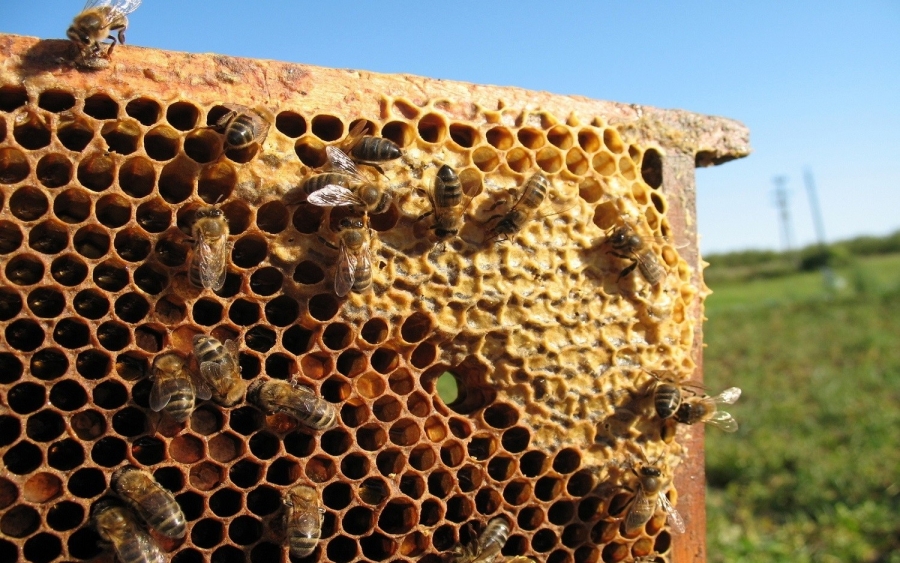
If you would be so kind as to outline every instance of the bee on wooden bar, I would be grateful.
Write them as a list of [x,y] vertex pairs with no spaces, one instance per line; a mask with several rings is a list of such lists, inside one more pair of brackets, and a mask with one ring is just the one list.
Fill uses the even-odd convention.
[[624,221],[622,225],[615,226],[610,229],[607,240],[614,251],[609,253],[620,258],[633,262],[619,273],[618,280],[630,274],[637,267],[642,275],[650,285],[657,286],[665,276],[666,272],[652,248],[648,247],[644,239],[636,233],[632,225]]
[[734,404],[741,395],[741,388],[732,387],[715,396],[691,397],[684,399],[674,415],[676,421],[685,424],[694,424],[698,422],[703,422],[730,433],[738,431],[738,424],[731,414],[717,409],[718,404]]
[[492,216],[487,222],[500,218],[489,232],[488,240],[492,240],[502,235],[508,239],[510,235],[518,233],[532,217],[545,198],[549,187],[549,181],[543,173],[537,172],[526,182],[522,189],[522,193],[518,200],[506,214]]
[[439,170],[434,182],[433,189],[427,194],[432,207],[430,211],[419,217],[421,219],[430,215],[434,215],[435,221],[429,228],[433,230],[438,240],[443,241],[457,235],[462,225],[464,211],[466,207],[463,203],[464,196],[461,183],[455,171],[447,165],[443,165]]
[[[110,34],[117,30],[118,43],[125,44],[125,31],[128,25],[127,15],[136,10],[141,5],[141,0],[88,0],[82,11],[76,16],[67,31],[67,36],[79,50],[79,58],[85,61],[98,58],[110,58],[117,39]],[[102,48],[106,39],[111,39],[108,49],[104,52]]]
[[128,464],[114,472],[111,479],[111,488],[152,528],[165,537],[178,539],[186,535],[186,522],[184,514],[171,492],[162,487],[153,477],[150,473]]
[[260,145],[264,142],[270,127],[270,122],[258,111],[242,105],[229,103],[221,105],[228,110],[211,128],[224,134],[226,148],[239,150],[247,148],[254,144]]
[[166,559],[161,549],[149,534],[141,528],[134,516],[127,508],[119,504],[111,498],[104,498],[97,502],[91,509],[91,523],[103,540],[111,544],[118,558],[121,563],[164,563]]
[[661,506],[666,513],[670,524],[676,533],[683,533],[685,529],[684,520],[672,505],[663,491],[668,483],[662,476],[662,472],[658,465],[647,462],[641,464],[637,471],[632,465],[631,470],[639,479],[637,490],[629,506],[625,519],[625,533],[630,534],[639,530],[649,521]]
[[232,245],[228,242],[229,228],[224,214],[220,208],[214,205],[202,207],[197,210],[192,228],[193,248],[189,269],[189,280],[193,285],[217,291],[223,287],[225,280],[229,253]]
[[211,398],[211,390],[203,381],[194,381],[187,367],[186,360],[173,351],[155,356],[151,370],[154,382],[149,398],[149,406],[155,413],[164,409],[175,421],[184,422],[193,412],[196,398],[204,400]]
[[308,427],[317,430],[329,430],[337,425],[337,411],[332,404],[319,397],[309,388],[279,380],[258,380],[249,386],[248,399],[269,414],[283,413],[293,417]]
[[353,161],[342,150],[329,145],[326,149],[328,161],[328,169],[325,174],[339,174],[340,183],[329,184],[319,187],[321,180],[315,181],[315,190],[309,190],[314,186],[306,184],[304,188],[308,194],[307,201],[314,205],[327,207],[344,206],[350,206],[368,213],[379,214],[387,210],[392,200],[391,194],[363,177],[357,169]]
[[287,491],[283,501],[287,508],[286,519],[287,538],[291,555],[300,558],[310,555],[315,548],[321,536],[324,511],[319,504],[318,494],[313,487],[306,485],[298,485]]
[[491,519],[483,531],[475,541],[465,546],[456,546],[453,551],[453,563],[489,563],[493,562],[505,544],[509,536],[510,530],[509,521],[504,517],[500,516]]
[[233,340],[226,340],[224,345],[218,340],[210,336],[199,334],[193,337],[192,341],[194,352],[200,367],[200,373],[204,382],[212,389],[212,398],[219,404],[226,407],[234,405],[242,398],[245,386],[240,374],[241,370],[238,360],[238,346]]
[[380,167],[381,163],[390,161],[402,157],[402,152],[399,146],[389,139],[367,135],[368,123],[364,121],[360,121],[351,129],[345,141],[341,145],[340,149],[356,162],[372,166],[384,174]]

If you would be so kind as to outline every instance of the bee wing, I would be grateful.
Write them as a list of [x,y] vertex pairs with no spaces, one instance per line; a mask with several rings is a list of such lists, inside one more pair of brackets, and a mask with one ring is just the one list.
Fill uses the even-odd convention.
[[364,203],[358,198],[354,192],[345,187],[333,184],[329,184],[320,190],[314,192],[308,196],[307,201],[312,204],[325,207],[364,205]]
[[710,418],[705,421],[708,424],[717,427],[725,432],[732,433],[738,431],[738,424],[731,414],[723,411],[715,411]]
[[84,10],[97,7],[108,7],[122,15],[126,15],[135,11],[140,5],[142,0],[88,0],[84,6]]
[[328,163],[327,167],[329,171],[342,173],[352,177],[355,181],[366,182],[366,179],[361,175],[352,159],[340,149],[332,146],[327,146],[326,153]]
[[347,137],[341,144],[341,150],[347,155],[362,138],[366,133],[368,129],[368,122],[364,120],[358,122],[348,133]]
[[[163,553],[155,540],[148,534],[141,529],[135,534],[128,537],[126,541],[121,544],[116,543],[114,544],[119,560],[124,561],[129,560],[125,557],[133,557],[135,552],[143,555],[143,560],[149,563],[163,563],[165,560]],[[134,546],[131,545],[133,541]]]
[[656,507],[656,500],[644,493],[641,488],[636,494],[626,516],[625,523],[625,530],[637,530],[645,525],[647,521],[646,514],[652,514]]
[[207,400],[211,398],[212,394],[212,390],[205,380],[195,377],[194,377],[192,382],[196,399]]
[[727,389],[718,395],[712,398],[715,403],[726,404],[732,404],[736,402],[741,395],[741,389],[736,387],[731,388]]
[[339,263],[335,278],[335,293],[340,297],[347,295],[350,291],[355,281],[355,272],[357,264],[356,257],[347,251],[346,246],[341,243]]
[[226,274],[228,255],[231,247],[231,243],[224,243],[211,245],[201,237],[196,246],[196,259],[199,260],[199,269],[202,285],[216,292],[223,287]]
[[160,411],[170,402],[172,395],[179,389],[173,379],[163,379],[157,378],[153,384],[149,398],[149,406],[155,413]]
[[671,525],[674,531],[678,533],[685,533],[685,524],[682,517],[668,499],[664,493],[660,492],[658,495],[658,503],[665,511],[668,517],[668,521]]
[[200,374],[207,384],[213,389],[220,390],[221,385],[217,383],[221,381],[222,375],[221,365],[217,362],[207,361],[200,364]]

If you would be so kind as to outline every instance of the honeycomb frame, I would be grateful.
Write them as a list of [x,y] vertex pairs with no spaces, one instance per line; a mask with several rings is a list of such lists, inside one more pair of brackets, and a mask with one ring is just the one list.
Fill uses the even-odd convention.
[[[702,426],[679,427],[675,441],[664,445],[652,417],[621,422],[622,401],[646,406],[644,369],[671,369],[696,381],[702,379],[702,271],[697,244],[693,170],[749,154],[747,128],[729,119],[517,89],[274,62],[119,47],[108,69],[84,73],[67,64],[68,42],[0,35],[0,422],[0,560],[12,555],[38,563],[104,556],[87,516],[91,504],[106,493],[112,471],[129,461],[149,470],[176,495],[189,521],[186,541],[166,546],[174,562],[287,560],[280,504],[285,489],[300,482],[317,486],[327,512],[320,546],[305,561],[441,561],[448,549],[472,536],[470,526],[504,513],[513,529],[503,553],[549,561],[628,561],[658,549],[667,561],[705,561]],[[364,119],[406,151],[401,163],[385,164],[385,179],[397,198],[387,213],[372,217],[375,281],[373,291],[339,300],[331,290],[335,253],[322,244],[341,212],[285,204],[283,197],[324,163],[324,146],[340,142],[356,119]],[[340,409],[340,426],[319,434],[245,403],[227,410],[208,402],[198,407],[184,428],[147,408],[149,362],[160,351],[189,352],[192,335],[202,332],[240,341],[243,378],[270,377],[302,381]],[[671,536],[658,513],[638,537],[622,537],[616,513],[628,475],[620,464],[642,447],[671,471],[688,533]],[[234,244],[225,287],[215,294],[187,283],[188,231],[193,210],[221,200]],[[421,196],[444,161],[458,170],[470,203],[461,237],[439,246],[428,237],[428,200]],[[267,107],[275,117],[267,139],[257,151],[223,155],[220,136],[210,129],[225,102]],[[604,233],[623,216],[635,224],[670,271],[659,287],[649,286],[637,271],[618,279],[628,262],[609,255]],[[497,205],[511,206],[524,179],[540,169],[552,180],[550,197],[523,230],[506,242],[483,241]],[[448,369],[456,375],[465,399],[448,407],[436,395],[435,380]]]

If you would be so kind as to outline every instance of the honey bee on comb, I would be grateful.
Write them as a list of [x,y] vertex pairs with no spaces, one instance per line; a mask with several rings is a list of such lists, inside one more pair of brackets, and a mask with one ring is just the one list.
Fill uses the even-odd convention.
[[373,282],[370,250],[371,230],[368,225],[367,217],[343,217],[339,223],[338,238],[338,246],[324,239],[320,239],[325,245],[339,251],[339,255],[334,282],[334,289],[337,296],[344,297],[351,292],[362,293],[371,288]]
[[432,190],[426,193],[431,204],[432,209],[419,217],[419,220],[434,214],[434,222],[429,228],[441,242],[458,235],[463,219],[463,214],[466,208],[463,204],[464,195],[462,185],[456,172],[449,165],[442,165],[435,178]]
[[317,430],[328,430],[337,426],[337,412],[332,404],[320,398],[308,387],[293,384],[279,380],[255,380],[248,389],[248,400],[259,406],[262,410],[270,414],[283,413],[295,418],[308,427]]
[[[100,58],[108,59],[111,55],[117,39],[110,34],[117,30],[118,43],[125,44],[125,31],[128,25],[127,15],[135,11],[141,5],[141,0],[88,0],[83,9],[74,19],[67,31],[67,36],[78,49],[78,59],[84,61],[90,66],[92,60]],[[112,40],[106,52],[102,49],[105,39]]]
[[95,503],[91,510],[91,523],[103,541],[110,543],[118,558],[121,563],[164,563],[166,559],[160,547],[146,531],[141,528],[133,514],[125,507],[119,504],[111,498],[104,498]]
[[399,146],[389,139],[366,135],[369,125],[367,121],[359,121],[349,132],[345,141],[341,143],[340,149],[357,163],[369,165],[377,169],[380,173],[385,174],[379,164],[400,158],[403,154]]
[[159,355],[154,359],[151,370],[154,381],[149,398],[149,406],[153,411],[158,412],[164,410],[176,421],[183,422],[188,419],[193,411],[196,399],[205,400],[211,398],[211,389],[204,381],[195,381],[187,368],[187,361],[175,352],[168,352]]
[[217,205],[202,207],[196,211],[194,222],[192,226],[193,248],[189,269],[189,279],[193,285],[216,291],[220,290],[224,285],[226,275],[229,253],[232,246],[228,240],[229,230],[227,219],[221,209]]
[[176,539],[184,537],[186,533],[186,521],[183,513],[171,492],[163,488],[153,477],[150,473],[128,464],[114,472],[111,479],[111,488],[152,528],[160,534],[166,537]]
[[456,546],[452,551],[452,563],[493,563],[509,537],[510,529],[509,521],[503,515],[491,519],[476,540],[464,546]]
[[624,522],[624,530],[626,534],[631,535],[643,528],[660,507],[666,512],[668,522],[676,533],[684,533],[685,527],[683,519],[665,495],[664,490],[668,484],[668,480],[664,478],[658,461],[654,463],[646,461],[638,464],[637,470],[632,464],[631,470],[638,478],[637,489],[628,507]]
[[537,172],[527,180],[517,201],[509,211],[501,215],[495,215],[488,219],[487,223],[499,219],[490,230],[486,240],[494,240],[501,236],[506,240],[512,235],[518,233],[533,216],[545,198],[549,187],[549,181],[543,173]]
[[610,254],[623,259],[628,260],[632,263],[622,270],[619,275],[620,280],[633,272],[637,267],[650,286],[657,286],[665,276],[666,272],[652,248],[647,245],[643,237],[639,236],[632,225],[628,222],[623,220],[622,224],[614,226],[608,230],[607,241],[613,250]]
[[297,485],[286,492],[283,501],[287,509],[285,516],[288,542],[290,553],[295,557],[306,557],[313,552],[321,536],[324,511],[320,506],[317,492],[313,487],[306,485]]
[[377,214],[385,212],[393,200],[391,194],[365,178],[360,174],[352,160],[341,150],[330,145],[326,150],[328,161],[327,174],[337,174],[338,183],[329,184],[318,187],[323,180],[316,180],[316,189],[311,191],[312,185],[304,185],[308,194],[307,201],[314,205],[326,207],[349,206],[367,213]]
[[245,384],[240,374],[241,370],[238,360],[238,346],[233,340],[226,340],[224,344],[215,338],[202,334],[198,334],[193,337],[192,341],[194,352],[200,367],[200,374],[205,383],[212,389],[212,399],[219,404],[226,407],[235,405],[244,396]]
[[221,106],[228,110],[216,123],[209,127],[223,133],[226,148],[240,150],[250,147],[255,144],[260,145],[265,141],[270,127],[270,121],[263,116],[263,112],[259,109],[253,109],[240,104],[226,103]]

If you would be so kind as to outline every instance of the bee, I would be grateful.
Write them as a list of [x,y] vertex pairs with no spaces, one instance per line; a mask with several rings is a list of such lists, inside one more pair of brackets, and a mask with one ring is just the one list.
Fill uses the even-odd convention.
[[367,218],[355,217],[346,217],[340,220],[339,229],[339,247],[321,238],[323,243],[332,248],[339,250],[340,255],[336,272],[334,285],[335,293],[340,297],[346,296],[351,290],[358,293],[364,292],[372,286],[372,270],[369,246],[371,238],[371,232],[367,223]]
[[150,473],[130,465],[126,465],[114,472],[111,479],[111,488],[152,528],[160,534],[166,537],[175,539],[184,537],[186,533],[186,522],[184,514],[171,492],[161,486]]
[[509,211],[503,215],[496,215],[488,220],[489,222],[497,217],[501,218],[489,232],[488,239],[494,239],[501,235],[508,237],[520,231],[545,199],[549,186],[549,180],[540,172],[536,172],[524,185],[521,196]]
[[188,371],[185,359],[173,351],[155,356],[151,369],[154,382],[149,398],[149,406],[155,413],[164,409],[175,421],[184,422],[190,416],[194,408],[196,398],[204,400],[211,398],[211,390],[204,382],[195,382]]
[[228,241],[229,229],[227,221],[221,209],[214,205],[202,207],[197,210],[192,228],[192,234],[194,246],[189,268],[189,279],[193,285],[217,291],[223,287],[225,279],[229,252],[232,245]]
[[402,152],[399,146],[391,140],[380,137],[365,135],[368,128],[368,122],[360,121],[351,129],[346,139],[341,145],[341,150],[358,163],[370,165],[381,171],[379,164],[383,162],[394,160],[402,156]]
[[337,423],[337,412],[332,404],[316,396],[310,388],[280,380],[258,380],[249,386],[248,399],[269,414],[283,413],[292,416],[308,427],[317,430],[328,430],[335,427]]
[[285,521],[287,532],[290,554],[298,558],[307,556],[313,552],[321,536],[324,511],[319,504],[318,495],[315,489],[307,485],[299,485],[288,490],[283,501],[287,508]]
[[643,276],[651,286],[657,286],[666,274],[666,272],[653,250],[646,246],[644,239],[638,235],[630,224],[626,222],[624,224],[612,227],[607,239],[614,251],[609,253],[620,258],[633,262],[619,273],[619,280],[628,275],[637,267]]
[[653,516],[660,506],[664,509],[668,517],[668,521],[676,532],[684,533],[685,527],[683,519],[670,502],[663,491],[666,483],[662,476],[662,472],[657,465],[648,463],[641,464],[638,470],[631,467],[632,472],[639,478],[638,489],[629,506],[625,519],[625,533],[630,534],[642,528]]
[[326,175],[333,179],[332,174],[337,174],[340,182],[317,187],[325,180],[317,180],[314,185],[319,189],[311,190],[312,185],[305,184],[308,195],[307,201],[314,205],[327,207],[342,206],[351,206],[357,209],[361,208],[368,213],[379,214],[387,210],[392,200],[391,194],[366,179],[360,174],[352,160],[340,149],[329,145],[326,149],[328,162]]
[[[88,0],[83,9],[74,19],[67,31],[67,36],[79,49],[79,57],[86,61],[98,58],[109,58],[116,43],[116,39],[110,34],[116,30],[119,43],[125,44],[125,31],[128,24],[127,15],[136,10],[141,4],[141,0]],[[106,52],[102,52],[103,41],[110,38],[111,42]]]
[[429,227],[435,234],[440,241],[456,236],[461,228],[465,206],[462,205],[463,195],[462,185],[455,171],[449,166],[443,165],[439,170],[436,176],[432,192],[428,194],[432,210],[418,218],[421,219],[432,214],[436,217],[434,223]]
[[270,122],[257,111],[248,107],[238,104],[222,104],[228,111],[211,128],[215,129],[224,134],[226,148],[239,150],[247,148],[254,144],[260,145],[264,142],[270,127]]
[[237,403],[242,398],[244,391],[244,383],[240,376],[241,368],[238,362],[238,346],[233,340],[226,340],[224,345],[218,340],[210,336],[199,334],[193,337],[192,341],[194,353],[200,366],[200,374],[203,380],[212,389],[212,398],[220,405],[228,407]]
[[728,433],[738,431],[738,424],[731,414],[717,410],[717,404],[734,404],[741,395],[741,388],[732,387],[713,397],[706,396],[700,397],[689,397],[685,399],[675,413],[675,420],[684,424],[694,424],[698,422],[703,422],[719,428]]
[[671,374],[663,376],[653,372],[646,371],[657,380],[652,385],[655,412],[659,418],[665,420],[674,416],[682,401],[682,386],[676,382],[674,378]]
[[499,516],[490,520],[482,533],[478,536],[477,540],[463,547],[458,545],[453,551],[454,558],[452,563],[491,563],[498,555],[509,537],[510,530],[509,521],[505,517]]
[[166,559],[157,543],[140,526],[131,512],[110,498],[105,498],[97,502],[91,509],[91,520],[94,527],[104,541],[111,543],[118,558],[122,563],[164,563]]

